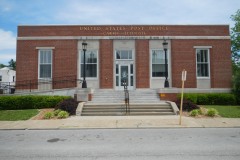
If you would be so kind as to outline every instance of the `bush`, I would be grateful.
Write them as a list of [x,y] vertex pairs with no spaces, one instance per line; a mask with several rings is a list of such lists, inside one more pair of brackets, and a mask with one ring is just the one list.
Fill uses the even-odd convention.
[[[182,107],[183,111],[189,111],[187,112],[194,110],[195,109],[199,109],[199,107],[195,104],[189,100],[184,99],[183,102],[183,106]],[[175,102],[179,109],[180,111],[181,100],[179,99]]]
[[46,119],[50,119],[54,117],[54,116],[53,112],[49,112],[45,113],[45,114],[43,118]]
[[236,98],[237,104],[240,104],[240,70],[238,70],[234,76],[233,81],[233,94],[234,94]]
[[60,117],[60,119],[69,117],[69,113],[65,111],[60,111],[57,116],[59,119]]
[[195,109],[191,111],[190,116],[194,116],[194,117],[199,115],[199,110]]
[[202,107],[201,106],[198,112],[200,115],[205,115],[207,113],[207,109]]
[[209,103],[209,98],[208,94],[196,94],[197,101],[196,104],[200,105],[204,105],[205,103]]
[[[184,94],[184,99],[188,100],[195,104],[197,104],[197,94],[191,94],[188,93]],[[181,98],[181,94],[179,94],[178,96],[179,100]]]
[[211,117],[213,117],[217,115],[218,113],[218,111],[217,110],[213,108],[209,108],[207,112],[207,115]]
[[63,111],[59,109],[55,110],[54,110],[53,114],[55,115],[53,116],[58,116],[59,112]]
[[69,99],[66,99],[61,102],[58,104],[57,105],[55,108],[56,110],[59,109],[64,110],[62,111],[66,111],[71,115],[75,115],[76,113],[76,111],[78,104],[79,103],[72,98]]
[[[192,102],[198,105],[235,105],[236,103],[236,98],[234,94],[226,93],[200,93],[202,94],[194,93],[188,93],[184,94],[184,99],[190,100]],[[180,95],[179,93],[178,98]]]
[[0,96],[0,109],[5,110],[12,110],[31,109],[35,109],[50,108],[54,108],[57,104],[65,99],[69,99],[71,97],[67,96],[47,96],[31,95],[28,95],[24,96]]

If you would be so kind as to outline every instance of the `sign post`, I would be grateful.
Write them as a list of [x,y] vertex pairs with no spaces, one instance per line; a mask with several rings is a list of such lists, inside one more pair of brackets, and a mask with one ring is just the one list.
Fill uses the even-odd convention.
[[185,80],[186,82],[187,71],[184,69],[182,72],[182,85],[181,98],[180,110],[180,114],[179,125],[181,125],[182,121],[182,112],[183,98],[184,84]]

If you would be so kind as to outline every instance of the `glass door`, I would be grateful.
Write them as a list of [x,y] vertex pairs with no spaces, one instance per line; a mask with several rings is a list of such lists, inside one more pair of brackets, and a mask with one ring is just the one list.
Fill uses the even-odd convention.
[[133,68],[133,64],[116,64],[116,74],[115,72],[116,78],[116,89],[120,90],[124,90],[124,84],[122,83],[126,82],[127,85],[129,90],[132,90],[134,85],[134,81]]
[[129,66],[127,65],[120,65],[120,83],[121,87],[124,87],[124,81],[128,87],[129,85]]

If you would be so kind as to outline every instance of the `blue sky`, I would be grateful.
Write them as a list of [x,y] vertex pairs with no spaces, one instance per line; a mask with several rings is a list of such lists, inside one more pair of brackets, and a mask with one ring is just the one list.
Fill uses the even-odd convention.
[[0,0],[0,63],[7,64],[10,59],[16,59],[16,46],[17,26],[24,24],[34,25],[47,24],[80,24],[78,25],[91,24],[93,25],[98,24],[230,24],[230,28],[235,24],[231,21],[230,16],[240,9],[240,0]]

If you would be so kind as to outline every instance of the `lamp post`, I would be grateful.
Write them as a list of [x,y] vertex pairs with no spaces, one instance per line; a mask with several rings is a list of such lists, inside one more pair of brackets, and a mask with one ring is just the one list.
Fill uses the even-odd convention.
[[164,88],[169,88],[168,75],[168,69],[167,58],[167,54],[168,44],[164,38],[164,42],[162,43],[165,54],[165,77]]
[[84,40],[82,43],[82,47],[84,54],[83,58],[84,62],[83,69],[83,79],[82,88],[87,88],[86,77],[86,62],[85,57],[87,56],[85,56],[87,48],[87,44]]

